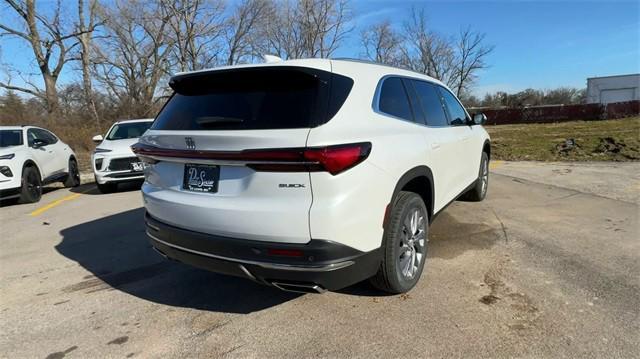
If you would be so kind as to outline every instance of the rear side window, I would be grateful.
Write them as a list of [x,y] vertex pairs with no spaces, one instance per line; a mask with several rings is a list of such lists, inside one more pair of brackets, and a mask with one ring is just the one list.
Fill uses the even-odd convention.
[[467,121],[467,116],[465,111],[461,104],[458,101],[449,91],[442,87],[439,88],[439,89],[449,113],[450,120],[450,124],[455,126],[460,125],[465,125]]
[[415,90],[426,115],[426,121],[427,125],[437,127],[448,126],[448,124],[446,116],[440,96],[436,87],[428,82],[414,80],[413,83]]
[[[173,78],[170,83],[175,92],[155,120],[152,129],[159,130],[250,130],[306,128],[315,127],[326,122],[335,115],[346,99],[354,81],[342,76],[323,71],[303,68],[285,67],[267,67],[180,75]],[[331,93],[332,80],[337,77],[335,94]]]
[[401,79],[396,77],[392,77],[384,80],[380,90],[378,109],[382,112],[397,117],[410,121],[414,121],[414,119],[406,91]]

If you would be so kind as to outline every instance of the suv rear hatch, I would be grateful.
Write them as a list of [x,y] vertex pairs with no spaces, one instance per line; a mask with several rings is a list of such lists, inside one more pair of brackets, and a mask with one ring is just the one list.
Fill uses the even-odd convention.
[[337,112],[350,91],[353,81],[345,77],[332,74],[329,68],[321,69],[285,66],[261,66],[184,74],[173,77],[170,84],[175,92],[158,115],[152,127],[134,147],[134,151],[144,160],[150,164],[143,189],[146,207],[149,214],[159,220],[178,227],[199,232],[235,238],[290,243],[306,243],[310,240],[309,227],[309,211],[312,201],[309,167],[305,161],[307,137],[310,129],[325,123]]

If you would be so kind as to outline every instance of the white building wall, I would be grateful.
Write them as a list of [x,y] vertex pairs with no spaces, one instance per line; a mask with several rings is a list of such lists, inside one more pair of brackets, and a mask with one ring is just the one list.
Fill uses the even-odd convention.
[[631,75],[612,76],[602,77],[587,78],[587,103],[601,103],[603,104],[615,102],[621,102],[635,100],[640,100],[640,74],[635,74]]

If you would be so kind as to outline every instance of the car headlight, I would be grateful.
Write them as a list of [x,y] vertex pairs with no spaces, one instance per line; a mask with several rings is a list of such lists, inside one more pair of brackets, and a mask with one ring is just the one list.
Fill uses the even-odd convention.
[[110,152],[113,151],[109,149],[97,148],[94,151],[94,153],[101,153]]
[[11,159],[15,157],[15,154],[11,153],[13,154],[8,154],[0,156],[0,159]]

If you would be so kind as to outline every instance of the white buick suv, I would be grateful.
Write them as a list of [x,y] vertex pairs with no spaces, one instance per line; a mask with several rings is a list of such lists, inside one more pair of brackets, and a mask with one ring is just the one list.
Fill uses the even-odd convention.
[[147,232],[155,249],[166,257],[220,273],[243,277],[285,290],[307,292],[335,290],[369,278],[375,286],[385,291],[399,293],[409,291],[419,280],[428,256],[427,247],[430,222],[451,202],[461,196],[480,202],[487,194],[490,139],[482,125],[486,119],[483,114],[469,115],[456,97],[441,82],[424,75],[387,66],[351,60],[309,59],[266,64],[235,66],[174,75],[169,82],[174,92],[149,130],[132,149],[148,165],[142,190],[146,214]]
[[0,200],[17,199],[22,203],[31,203],[40,201],[42,193],[42,186],[55,182],[61,182],[67,187],[75,187],[80,185],[80,178],[76,156],[73,150],[50,131],[42,128],[31,126],[0,126]]
[[124,120],[114,123],[107,132],[106,136],[98,135],[94,136],[93,140],[97,145],[92,155],[91,161],[97,188],[103,193],[109,193],[115,191],[119,183],[138,181],[144,180],[144,165],[135,155],[131,149],[131,145],[137,142],[139,137],[151,126],[153,119],[136,119],[134,120]]

